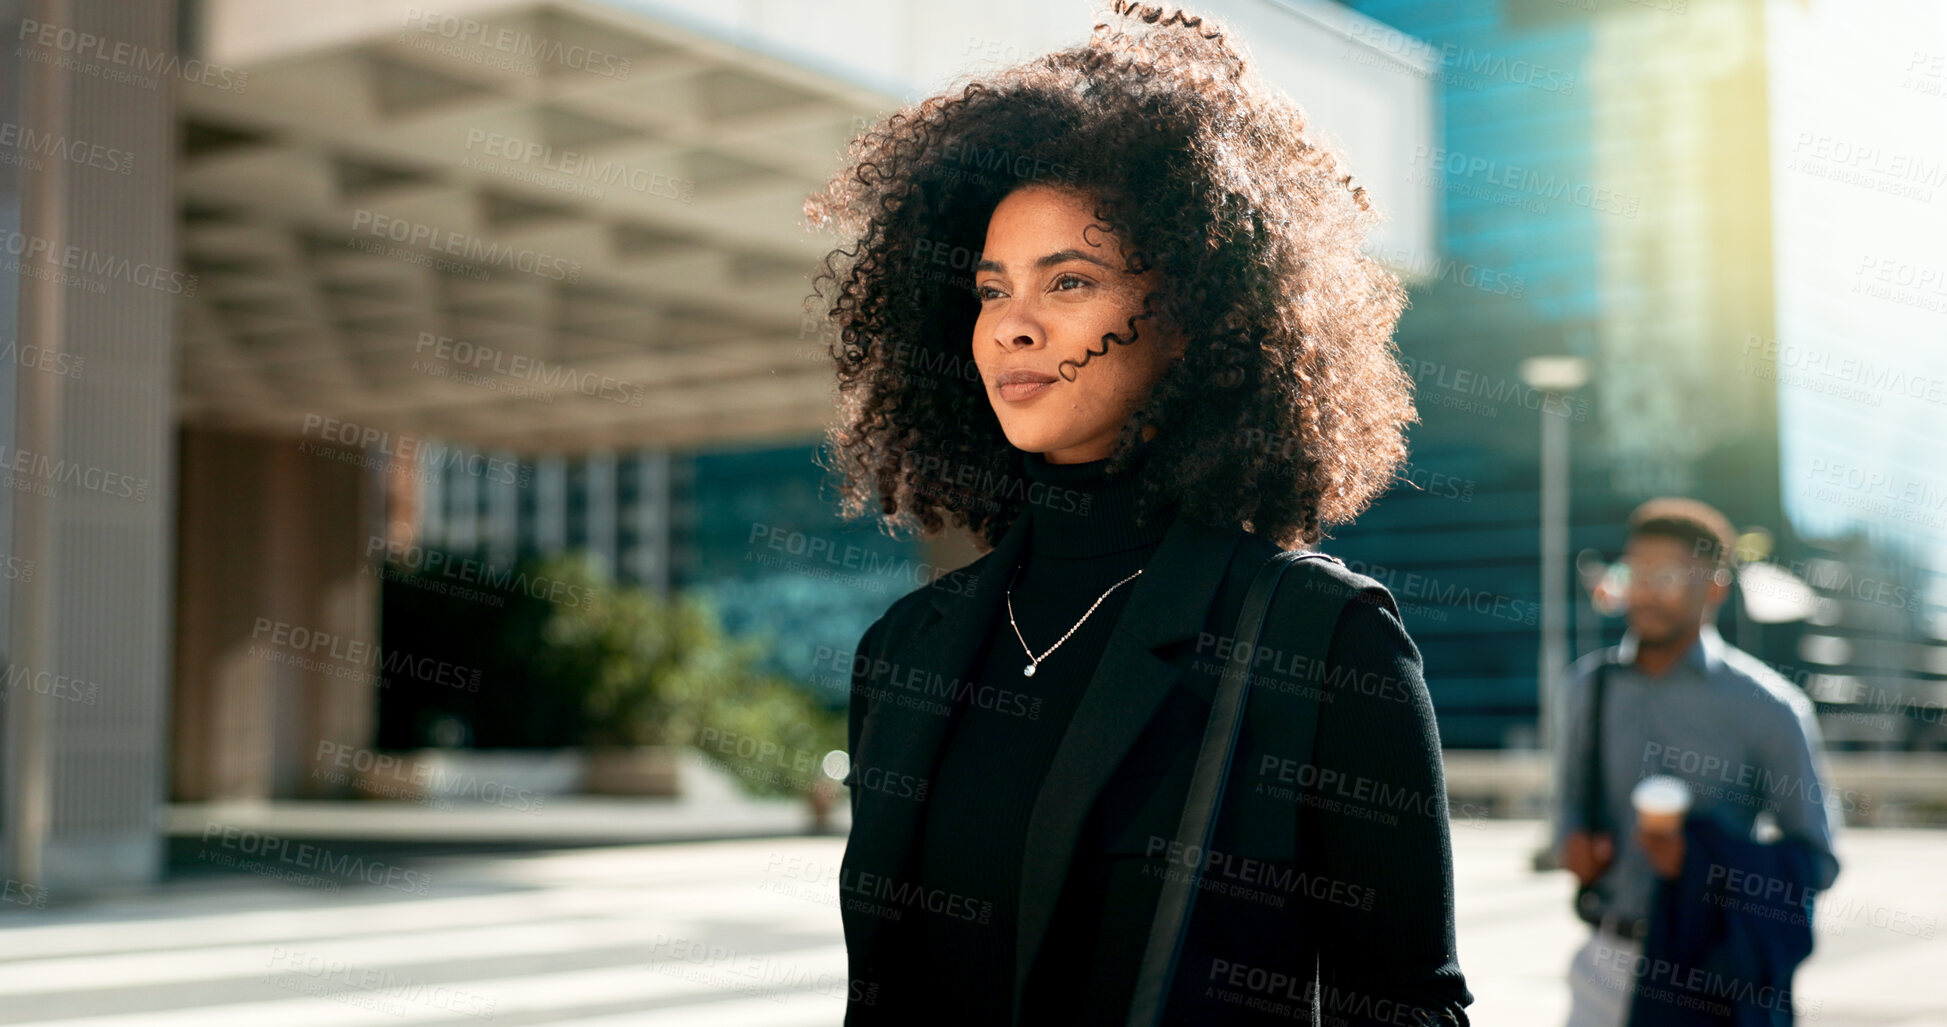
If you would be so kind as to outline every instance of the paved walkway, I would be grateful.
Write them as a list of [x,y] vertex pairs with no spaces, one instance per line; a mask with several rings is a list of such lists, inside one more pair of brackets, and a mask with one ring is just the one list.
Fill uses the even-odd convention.
[[[261,835],[249,853],[241,831],[232,839],[183,839],[177,848],[180,873],[164,886],[117,898],[32,909],[0,904],[0,1022],[87,1027],[323,1027],[327,1025],[558,1024],[588,1027],[836,1027],[844,1012],[845,966],[835,880],[842,838],[796,837],[439,855],[321,838],[268,851]],[[1890,830],[1843,835],[1844,874],[1821,908],[1820,951],[1797,977],[1803,1023],[1832,1027],[1947,1027],[1947,946],[1935,928],[1947,910],[1947,833]],[[1524,869],[1539,823],[1460,821],[1455,831],[1461,960],[1477,1000],[1469,1012],[1480,1027],[1560,1024],[1567,1004],[1562,970],[1583,929],[1567,914],[1568,878]]]

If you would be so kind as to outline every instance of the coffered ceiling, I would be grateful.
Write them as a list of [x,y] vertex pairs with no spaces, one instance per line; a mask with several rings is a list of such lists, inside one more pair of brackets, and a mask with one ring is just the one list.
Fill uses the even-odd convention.
[[327,48],[286,54],[249,67],[240,90],[185,83],[181,99],[181,251],[198,287],[179,304],[181,414],[185,422],[296,433],[324,418],[368,428],[523,450],[702,444],[818,433],[834,407],[821,339],[802,330],[810,274],[833,240],[803,226],[802,201],[838,163],[855,119],[892,101],[789,64],[683,38],[648,19],[589,5],[534,4],[497,10],[476,33],[424,21]]

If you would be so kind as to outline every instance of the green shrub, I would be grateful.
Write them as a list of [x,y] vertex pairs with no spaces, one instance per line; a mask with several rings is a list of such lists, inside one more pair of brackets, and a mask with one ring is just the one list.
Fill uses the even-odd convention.
[[[766,644],[729,638],[709,603],[690,595],[666,600],[641,588],[610,581],[584,559],[568,557],[543,565],[540,574],[584,589],[585,602],[577,606],[556,603],[542,623],[534,660],[535,678],[546,686],[578,691],[586,720],[584,744],[629,746],[667,744],[693,744],[734,772],[747,789],[758,794],[798,794],[818,778],[824,753],[845,745],[843,713],[827,709],[790,680],[762,671]],[[752,759],[729,754],[741,749],[765,754]]]

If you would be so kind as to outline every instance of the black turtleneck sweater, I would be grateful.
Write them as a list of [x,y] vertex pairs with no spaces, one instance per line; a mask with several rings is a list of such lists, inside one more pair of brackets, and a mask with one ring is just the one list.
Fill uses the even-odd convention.
[[[1009,592],[1018,638],[1003,605],[969,694],[994,701],[965,704],[957,713],[932,783],[921,836],[919,876],[930,887],[992,905],[987,922],[957,917],[919,916],[914,957],[935,970],[925,976],[930,1007],[953,1011],[958,1023],[1006,1023],[1011,999],[1019,881],[1028,818],[1049,766],[1126,601],[1141,578],[1120,583],[1148,563],[1177,511],[1174,504],[1150,512],[1144,524],[1136,524],[1135,511],[1142,460],[1110,477],[1106,459],[1080,464],[1052,465],[1040,454],[1028,453],[1024,462],[1030,497],[1028,541]],[[1031,660],[1022,640],[1039,657],[1100,599],[1100,605],[1026,677],[1022,672]]]

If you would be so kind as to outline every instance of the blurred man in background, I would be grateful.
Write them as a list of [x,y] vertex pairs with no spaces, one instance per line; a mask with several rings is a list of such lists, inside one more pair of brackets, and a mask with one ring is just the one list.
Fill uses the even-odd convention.
[[[1771,1005],[1766,1022],[1790,1022],[1789,971],[1810,949],[1811,895],[1831,885],[1839,868],[1831,846],[1837,821],[1811,701],[1755,657],[1727,644],[1713,627],[1732,580],[1734,532],[1723,514],[1698,500],[1661,497],[1637,507],[1630,519],[1623,561],[1627,574],[1628,630],[1618,646],[1586,655],[1570,668],[1556,778],[1556,854],[1581,883],[1576,912],[1595,929],[1571,969],[1571,1027],[1616,1027],[1632,1025],[1750,1021],[1724,1012],[1735,1002]],[[1656,782],[1679,801],[1658,811],[1631,803],[1638,782],[1656,776],[1678,779]],[[1642,1008],[1651,993],[1661,1004]]]

